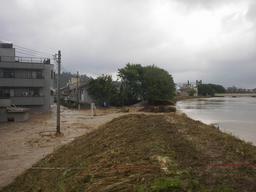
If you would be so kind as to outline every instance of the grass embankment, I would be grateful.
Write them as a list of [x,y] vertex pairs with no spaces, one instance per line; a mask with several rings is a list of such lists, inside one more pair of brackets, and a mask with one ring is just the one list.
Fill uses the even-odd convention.
[[3,189],[2,191],[39,191],[44,192],[67,191],[84,191],[88,192],[93,191],[172,191],[247,191],[255,191],[256,187],[256,168],[251,166],[256,164],[256,148],[237,139],[227,134],[222,133],[215,128],[203,124],[183,116],[173,114],[163,115],[141,115],[127,115],[116,119],[108,123],[94,132],[77,139],[70,144],[63,147],[39,162],[30,169],[16,179],[15,182]]

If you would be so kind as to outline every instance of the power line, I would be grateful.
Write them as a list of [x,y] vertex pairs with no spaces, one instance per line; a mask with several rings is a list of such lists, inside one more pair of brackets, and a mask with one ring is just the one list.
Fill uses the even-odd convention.
[[24,51],[31,52],[39,54],[44,54],[51,55],[53,54],[48,52],[42,51],[40,51],[28,48],[15,44],[14,43],[15,48],[19,49]]
[[18,51],[28,53],[28,54],[41,55],[41,53],[33,52],[25,50],[26,49],[15,48],[17,52]]
[[20,48],[20,49],[24,49],[30,51],[40,53],[50,54],[52,53],[41,51],[40,51],[33,49],[28,48],[15,44],[14,45],[14,46]]
[[26,48],[20,47],[15,45],[15,48],[18,49],[31,52],[36,53],[41,53],[39,51],[31,50]]
[[18,53],[24,55],[36,57],[41,57],[41,55],[32,54],[30,53],[17,50],[16,49],[16,53]]

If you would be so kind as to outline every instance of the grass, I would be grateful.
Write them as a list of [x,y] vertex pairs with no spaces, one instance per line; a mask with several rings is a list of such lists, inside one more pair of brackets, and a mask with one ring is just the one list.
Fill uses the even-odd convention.
[[244,142],[230,135],[221,132],[215,128],[190,119],[185,116],[172,114],[158,115],[151,115],[139,114],[137,115],[128,115],[115,119],[93,132],[77,139],[70,144],[62,147],[36,164],[30,169],[20,176],[11,184],[1,190],[6,192],[19,191],[43,192],[94,191],[138,191],[142,192],[189,191],[215,192],[252,191],[256,190],[256,171],[255,167],[251,166],[256,164],[256,148],[250,144]]

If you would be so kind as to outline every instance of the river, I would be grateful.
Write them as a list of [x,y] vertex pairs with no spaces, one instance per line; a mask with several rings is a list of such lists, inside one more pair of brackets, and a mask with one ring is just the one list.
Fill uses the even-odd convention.
[[230,97],[213,97],[215,98],[192,99],[180,101],[177,104],[177,109],[183,112],[188,116],[193,119],[201,121],[207,124],[215,123],[219,125],[220,129],[225,132],[230,133],[235,136],[239,137],[239,138],[252,143],[256,146],[256,98],[250,97],[238,97],[234,98]]

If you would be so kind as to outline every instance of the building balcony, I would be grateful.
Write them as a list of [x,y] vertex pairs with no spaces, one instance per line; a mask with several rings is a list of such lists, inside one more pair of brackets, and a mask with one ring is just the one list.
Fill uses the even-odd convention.
[[50,59],[48,58],[43,58],[31,57],[27,57],[11,56],[0,56],[0,62],[9,62],[24,63],[33,63],[46,64],[50,64]]
[[27,79],[11,78],[0,78],[0,87],[44,87],[45,85],[45,80],[43,79]]

